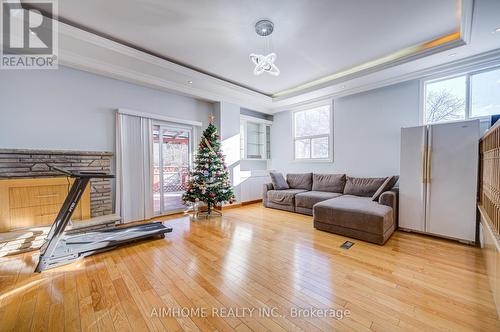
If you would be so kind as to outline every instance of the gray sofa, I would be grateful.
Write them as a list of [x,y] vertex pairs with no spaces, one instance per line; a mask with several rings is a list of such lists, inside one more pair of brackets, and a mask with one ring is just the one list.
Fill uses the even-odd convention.
[[314,227],[317,229],[383,245],[390,237],[397,227],[397,189],[392,188],[397,181],[397,177],[381,178],[360,178],[350,177],[343,174],[321,174],[305,173],[303,174],[287,174],[286,180],[289,189],[275,190],[272,183],[265,184],[263,188],[263,203],[266,207],[304,214],[313,215]]

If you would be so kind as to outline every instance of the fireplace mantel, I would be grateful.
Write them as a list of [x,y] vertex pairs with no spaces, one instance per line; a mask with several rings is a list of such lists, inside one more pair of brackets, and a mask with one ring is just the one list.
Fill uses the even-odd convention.
[[[64,169],[76,171],[111,171],[111,159],[113,155],[111,152],[85,151],[45,150],[23,149],[0,149],[0,181],[10,179],[61,177],[61,173],[51,170],[49,166],[56,166]],[[90,183],[90,212],[92,217],[96,217],[113,213],[113,203],[111,181],[108,179],[92,179]]]

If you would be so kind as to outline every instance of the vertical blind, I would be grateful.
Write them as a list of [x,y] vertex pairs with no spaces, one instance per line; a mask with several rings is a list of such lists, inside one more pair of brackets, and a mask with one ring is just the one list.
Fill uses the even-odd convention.
[[152,120],[148,118],[138,116],[123,114],[117,112],[116,139],[116,158],[117,162],[116,177],[117,194],[116,203],[116,209],[120,214],[124,223],[148,219],[153,218],[153,196],[152,179],[153,175],[152,160]]

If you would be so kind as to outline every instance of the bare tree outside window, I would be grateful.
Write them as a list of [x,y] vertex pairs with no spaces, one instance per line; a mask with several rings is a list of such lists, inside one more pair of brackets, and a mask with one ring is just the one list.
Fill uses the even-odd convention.
[[465,99],[466,93],[466,77],[464,76],[454,77],[454,78],[426,83],[425,90],[425,110],[424,119],[427,124],[465,119],[466,115],[465,111],[466,107]]
[[463,111],[465,106],[465,102],[464,98],[457,97],[448,90],[442,90],[438,92],[431,92],[427,95],[426,104],[426,123],[433,123],[447,121],[458,120],[463,118]]
[[425,124],[430,124],[449,121],[481,118],[485,119],[491,115],[500,114],[500,67],[490,69],[482,70],[448,78],[437,79],[430,79],[424,82],[424,114],[423,119]]

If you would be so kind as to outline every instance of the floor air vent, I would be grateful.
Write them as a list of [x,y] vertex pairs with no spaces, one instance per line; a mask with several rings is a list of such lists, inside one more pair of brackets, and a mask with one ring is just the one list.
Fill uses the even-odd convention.
[[343,243],[340,247],[343,249],[350,249],[354,244],[353,242],[347,241]]

